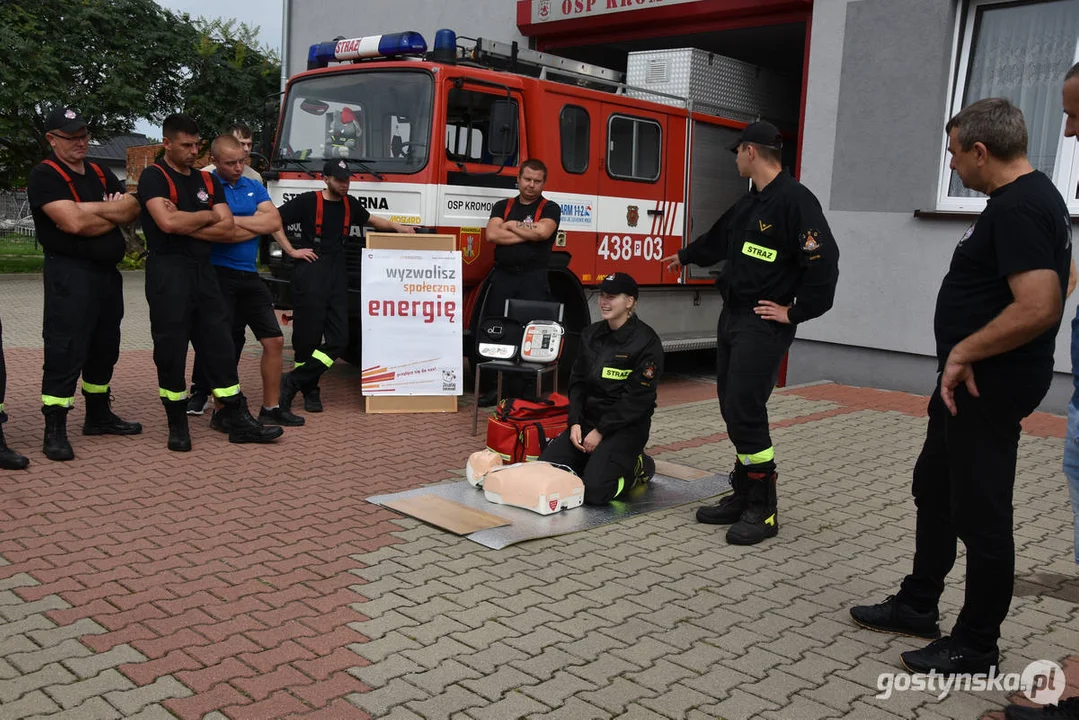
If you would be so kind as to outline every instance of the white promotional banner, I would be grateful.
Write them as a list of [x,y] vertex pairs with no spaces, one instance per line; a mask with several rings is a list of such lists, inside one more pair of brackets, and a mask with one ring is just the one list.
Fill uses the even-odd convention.
[[362,395],[460,395],[463,390],[461,252],[455,251],[365,249],[363,253],[361,294],[362,312]]

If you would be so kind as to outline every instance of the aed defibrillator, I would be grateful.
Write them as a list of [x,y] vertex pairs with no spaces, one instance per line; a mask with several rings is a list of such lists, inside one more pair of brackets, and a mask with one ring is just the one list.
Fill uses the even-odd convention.
[[524,327],[520,353],[521,359],[529,362],[544,363],[553,362],[559,358],[562,347],[562,340],[565,330],[559,322],[546,320],[533,320]]

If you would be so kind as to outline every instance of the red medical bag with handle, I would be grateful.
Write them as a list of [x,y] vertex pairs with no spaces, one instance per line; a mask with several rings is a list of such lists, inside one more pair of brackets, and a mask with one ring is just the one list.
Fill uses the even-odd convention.
[[551,393],[546,399],[535,401],[520,399],[508,399],[501,401],[494,414],[489,418],[487,431],[486,446],[510,463],[531,461],[537,459],[547,444],[567,428],[569,401],[567,397],[558,393]]

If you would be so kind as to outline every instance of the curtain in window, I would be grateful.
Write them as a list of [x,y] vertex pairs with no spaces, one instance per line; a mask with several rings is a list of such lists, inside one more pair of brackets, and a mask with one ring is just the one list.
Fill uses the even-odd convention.
[[[1061,84],[1065,73],[1075,61],[1079,36],[1079,0],[1054,0],[1050,2],[978,6],[962,106],[966,106],[977,100],[990,97],[1006,97],[1023,110],[1028,131],[1028,157],[1033,166],[1052,178],[1062,136]],[[963,187],[957,175],[953,171],[948,194],[953,197],[972,197],[978,194]]]

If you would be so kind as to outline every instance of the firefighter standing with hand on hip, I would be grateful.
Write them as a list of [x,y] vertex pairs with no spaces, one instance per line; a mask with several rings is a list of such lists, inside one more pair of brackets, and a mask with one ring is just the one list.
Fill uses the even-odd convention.
[[75,390],[81,373],[86,409],[83,435],[134,435],[142,432],[140,423],[123,421],[110,409],[110,383],[120,350],[120,325],[124,313],[123,280],[116,266],[124,257],[126,245],[118,226],[135,220],[140,207],[111,171],[85,160],[89,146],[88,125],[74,108],[61,106],[52,111],[45,120],[46,139],[54,152],[29,173],[27,192],[38,238],[45,251],[44,288],[42,411],[45,417],[43,452],[52,461],[67,461],[75,457],[67,435],[67,415],[74,404]]
[[726,211],[709,231],[676,254],[662,259],[672,271],[690,263],[705,267],[726,259],[726,270],[717,282],[725,300],[717,328],[717,392],[722,415],[738,457],[730,479],[734,491],[717,505],[698,508],[697,521],[730,526],[725,539],[731,544],[752,545],[778,534],[775,451],[770,437],[766,403],[777,381],[780,364],[794,338],[796,325],[821,315],[832,306],[838,274],[839,252],[819,203],[810,191],[782,170],[782,138],[777,128],[766,121],[748,125],[733,150],[740,175],[752,179],[753,189]]
[[163,123],[164,155],[161,161],[145,169],[139,177],[138,194],[143,208],[141,219],[147,240],[146,286],[160,395],[166,410],[169,426],[168,449],[175,451],[190,451],[191,443],[188,425],[185,368],[189,341],[204,364],[214,397],[222,403],[218,422],[233,443],[271,442],[284,432],[280,427],[264,427],[251,416],[239,387],[228,311],[209,258],[212,244],[235,242],[235,224],[219,179],[192,168],[200,151],[199,130],[193,118],[178,114],[167,117]]
[[292,276],[294,369],[282,377],[279,403],[282,410],[288,412],[297,391],[304,394],[304,409],[308,412],[322,412],[319,384],[320,377],[346,349],[349,337],[348,318],[348,274],[344,250],[349,237],[362,235],[363,225],[369,225],[381,232],[415,233],[415,228],[370,215],[358,199],[348,195],[351,173],[347,160],[328,160],[323,169],[326,189],[304,193],[291,199],[278,209],[285,229],[274,232],[273,237],[285,253],[297,260]]
[[[547,180],[547,167],[542,161],[532,158],[520,164],[518,179],[519,196],[502,200],[494,204],[486,230],[486,240],[495,245],[494,255],[495,265],[488,277],[488,288],[484,312],[485,317],[501,317],[504,313],[506,299],[544,301],[549,299],[548,274],[552,246],[560,223],[560,205],[541,196]],[[506,397],[519,397],[524,388],[523,379],[514,374],[506,378]],[[497,391],[493,389],[480,397],[479,405],[491,405],[495,402]]]

